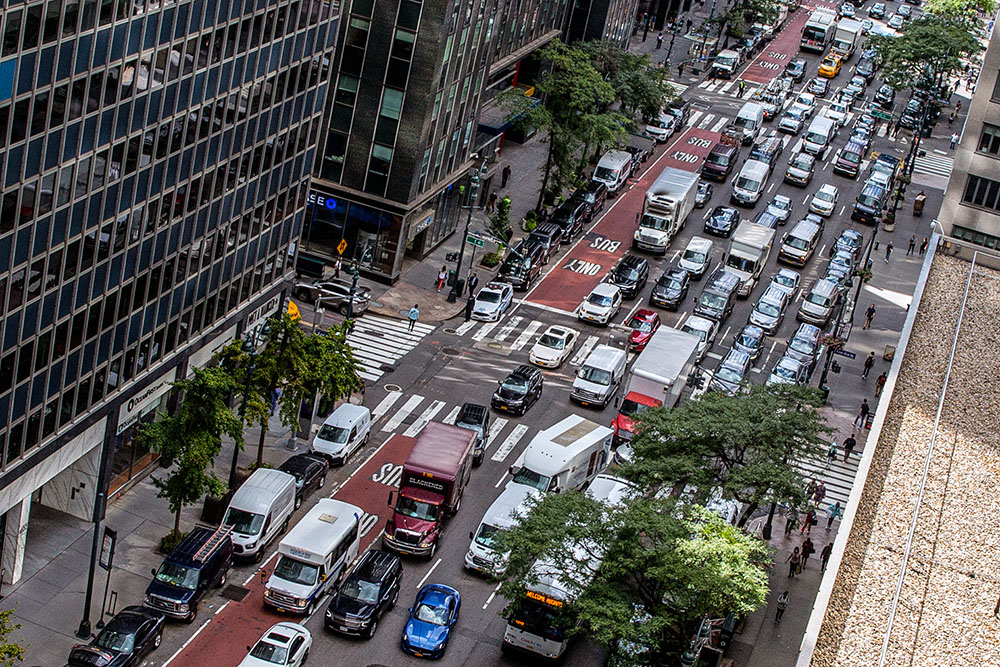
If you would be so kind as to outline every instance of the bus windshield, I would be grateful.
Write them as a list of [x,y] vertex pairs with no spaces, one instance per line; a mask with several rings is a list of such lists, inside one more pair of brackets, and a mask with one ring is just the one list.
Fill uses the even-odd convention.
[[561,613],[556,608],[529,600],[524,600],[517,608],[508,621],[510,625],[550,641],[561,642],[565,640],[565,634],[559,626]]

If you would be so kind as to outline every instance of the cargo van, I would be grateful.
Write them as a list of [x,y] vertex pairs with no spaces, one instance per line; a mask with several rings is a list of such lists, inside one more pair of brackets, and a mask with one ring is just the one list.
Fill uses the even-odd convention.
[[779,259],[784,262],[800,266],[804,266],[814,253],[820,239],[822,230],[818,224],[807,220],[801,220],[787,233],[783,237],[779,253]]
[[840,288],[836,281],[829,279],[818,280],[801,303],[797,315],[797,320],[820,326],[825,326],[829,320],[833,310],[840,298]]
[[765,189],[767,179],[770,173],[770,168],[767,163],[749,159],[743,166],[734,181],[731,196],[731,202],[739,205],[752,206],[759,200]]
[[163,561],[158,569],[152,570],[153,579],[147,587],[144,602],[145,606],[155,609],[170,617],[192,622],[197,615],[199,602],[211,588],[224,586],[232,562],[233,546],[230,527],[222,526],[216,530],[199,526],[188,533]]
[[703,289],[694,310],[694,314],[703,316],[721,323],[729,316],[735,304],[742,281],[739,277],[723,269],[718,269],[711,276]]
[[278,549],[279,558],[265,587],[264,603],[280,611],[311,615],[329,589],[335,588],[359,553],[360,541],[360,521],[364,512],[361,508],[332,498],[323,498],[301,519],[280,543]]
[[495,551],[495,536],[501,530],[513,527],[518,523],[520,518],[526,515],[532,501],[540,499],[543,495],[538,489],[520,484],[509,484],[486,511],[477,528],[469,534],[471,542],[464,560],[465,568],[487,574],[502,574],[506,566],[506,556]]
[[738,113],[734,122],[734,126],[741,131],[743,145],[751,145],[756,141],[760,134],[763,127],[765,114],[763,105],[755,102],[746,102]]
[[630,174],[632,161],[632,155],[626,151],[613,149],[606,152],[601,158],[592,176],[592,180],[598,181],[605,184],[608,189],[609,196],[613,196],[624,186]]
[[326,420],[315,437],[311,447],[312,452],[323,456],[335,464],[344,464],[351,454],[368,442],[371,425],[371,414],[367,407],[344,402]]
[[812,121],[803,137],[802,146],[802,150],[817,157],[822,155],[830,145],[836,135],[837,129],[836,122],[832,119],[825,116],[821,116],[816,118]]
[[295,505],[296,480],[293,475],[276,469],[258,468],[239,488],[232,497],[223,519],[223,525],[231,527],[234,552],[237,557],[251,558],[257,563],[262,559],[266,546],[280,533],[286,532]]
[[537,433],[510,471],[513,478],[506,486],[524,485],[545,493],[583,489],[595,477],[605,470],[610,461],[613,430],[578,415],[571,415],[554,425]]
[[574,381],[570,397],[585,406],[596,405],[603,408],[612,400],[624,377],[627,363],[627,355],[625,350],[607,345],[597,345],[580,368]]
[[773,170],[774,166],[777,162],[783,150],[784,146],[782,139],[779,137],[771,137],[763,139],[756,143],[749,153],[748,160],[755,160],[766,163]]

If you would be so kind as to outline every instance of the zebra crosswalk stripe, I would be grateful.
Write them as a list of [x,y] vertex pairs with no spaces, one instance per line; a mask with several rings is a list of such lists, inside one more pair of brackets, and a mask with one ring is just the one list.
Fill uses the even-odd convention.
[[474,320],[470,320],[465,322],[456,329],[455,335],[462,336],[477,325],[479,323]]
[[486,445],[487,450],[502,431],[504,427],[509,421],[505,418],[496,418],[493,422],[490,428]]
[[472,340],[478,342],[484,340],[500,322],[487,322],[472,335]]
[[719,119],[712,128],[712,132],[719,132],[730,120],[724,116],[719,118]]
[[377,420],[387,413],[390,408],[395,404],[402,395],[402,391],[390,391],[376,407],[372,413],[372,421]]
[[406,418],[425,398],[419,395],[412,395],[404,404],[383,426],[380,431],[387,432],[393,432],[399,427]]
[[506,339],[520,323],[524,319],[520,316],[512,316],[494,337],[495,340],[499,342],[504,342]]
[[510,347],[514,350],[520,350],[533,338],[536,333],[542,326],[542,322],[538,320],[533,320],[523,332],[518,337]]
[[704,114],[704,112],[700,110],[696,110],[690,114],[688,124],[690,127],[701,126],[698,121]]
[[932,175],[938,175],[946,177],[950,177],[953,167],[953,159],[950,157],[945,157],[934,155],[929,153],[923,156],[916,156],[914,167],[914,172]]
[[509,454],[528,429],[528,426],[519,423],[507,437],[491,458],[493,461],[502,462]]
[[445,405],[445,401],[435,400],[418,418],[402,435],[409,437],[416,437],[428,422],[430,422]]
[[352,331],[348,334],[347,339],[359,368],[359,375],[366,380],[377,381],[384,373],[381,366],[394,364],[419,344],[420,340],[436,328],[432,325],[416,322],[411,332],[407,321],[367,314],[357,320]]
[[443,420],[443,423],[447,424],[452,425],[454,424],[460,411],[461,407],[457,405],[453,407],[453,408]]

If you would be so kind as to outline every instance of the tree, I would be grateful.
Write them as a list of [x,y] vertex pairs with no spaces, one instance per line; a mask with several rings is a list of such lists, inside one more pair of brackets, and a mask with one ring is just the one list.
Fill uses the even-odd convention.
[[11,633],[21,628],[21,624],[13,623],[11,620],[14,614],[14,609],[0,610],[0,667],[12,667],[18,662],[22,662],[25,658],[25,651],[16,641],[12,641],[9,637]]
[[924,8],[924,13],[949,20],[959,21],[971,28],[979,25],[980,15],[992,16],[996,13],[997,5],[995,0],[928,0]]
[[738,525],[743,526],[757,509],[767,503],[782,502],[798,506],[804,501],[805,480],[790,461],[823,454],[826,441],[822,436],[828,433],[818,409],[823,405],[821,393],[814,389],[788,385],[763,386],[750,385],[733,397],[712,392],[674,408],[657,408],[644,411],[638,432],[633,439],[634,461],[623,467],[622,474],[644,488],[658,492],[689,484],[698,489],[697,498],[702,502],[715,490],[746,505]]
[[774,0],[743,0],[713,20],[720,24],[720,35],[724,34],[728,37],[739,38],[755,23],[769,24],[777,19],[779,12],[778,2]]
[[964,71],[966,58],[980,50],[979,42],[963,21],[933,16],[917,18],[906,26],[902,33],[895,37],[872,35],[867,42],[875,51],[882,64],[881,77],[896,90],[912,87],[929,90],[946,78]]
[[164,479],[153,478],[159,497],[167,499],[170,510],[175,516],[173,536],[180,534],[180,514],[183,507],[197,502],[208,493],[222,496],[227,485],[212,472],[215,459],[221,449],[223,435],[227,435],[242,447],[243,435],[241,420],[228,407],[229,398],[236,387],[233,376],[222,368],[216,367],[205,369],[194,368],[192,378],[175,381],[172,386],[181,393],[181,403],[175,413],[143,426],[136,437],[139,445],[159,454],[164,465],[171,468]]
[[644,119],[654,118],[660,111],[665,99],[673,98],[676,94],[668,82],[668,69],[654,66],[647,54],[637,54],[623,50],[611,42],[600,40],[594,40],[576,45],[588,54],[593,65],[603,78],[611,83],[622,114],[633,120],[638,113]]
[[488,216],[487,229],[487,234],[493,239],[501,244],[507,244],[512,235],[512,229],[510,221],[510,217],[511,199],[506,196],[497,200],[495,210]]

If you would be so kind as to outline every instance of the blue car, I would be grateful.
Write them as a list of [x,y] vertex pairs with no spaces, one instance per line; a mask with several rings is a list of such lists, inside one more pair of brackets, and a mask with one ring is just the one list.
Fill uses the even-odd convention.
[[453,588],[440,584],[428,584],[419,591],[413,605],[409,610],[410,615],[402,634],[401,647],[404,652],[420,657],[435,659],[444,655],[452,629],[459,617],[461,598],[459,592]]

